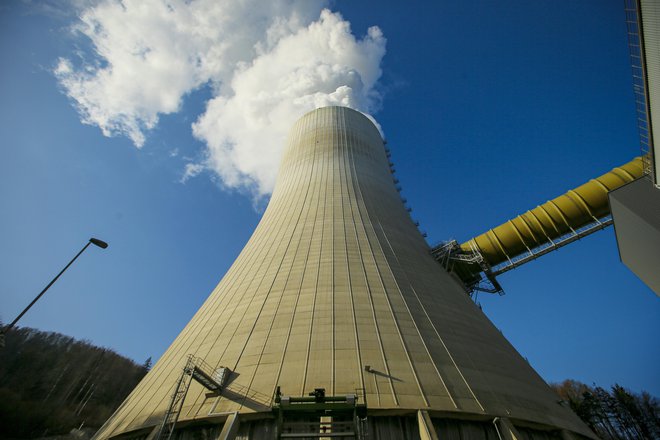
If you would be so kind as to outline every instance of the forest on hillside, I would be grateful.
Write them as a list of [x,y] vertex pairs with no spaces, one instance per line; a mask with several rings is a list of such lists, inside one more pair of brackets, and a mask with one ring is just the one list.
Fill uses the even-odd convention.
[[69,433],[72,429],[83,427],[98,429],[113,412],[148,371],[151,363],[150,358],[142,366],[108,349],[97,347],[86,341],[78,341],[69,336],[51,332],[44,332],[29,328],[16,328],[6,334],[4,348],[0,348],[0,439],[28,439]]

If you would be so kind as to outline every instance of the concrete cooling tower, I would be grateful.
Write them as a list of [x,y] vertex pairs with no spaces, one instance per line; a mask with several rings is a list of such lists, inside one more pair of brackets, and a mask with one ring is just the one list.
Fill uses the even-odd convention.
[[594,434],[571,412],[466,294],[464,287],[430,256],[430,250],[402,202],[394,182],[386,148],[377,128],[361,113],[344,107],[326,107],[309,112],[297,121],[290,132],[272,199],[252,237],[217,287],[157,363],[94,438],[189,439],[353,438],[358,439],[550,439],[595,438]]

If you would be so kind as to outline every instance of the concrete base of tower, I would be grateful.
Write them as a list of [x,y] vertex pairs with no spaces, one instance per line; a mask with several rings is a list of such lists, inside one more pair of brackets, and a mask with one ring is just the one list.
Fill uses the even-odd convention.
[[[349,427],[331,429],[332,422],[330,417],[310,417],[296,419],[295,423],[278,432],[278,423],[274,416],[254,413],[238,415],[234,413],[179,423],[173,433],[171,440],[269,440],[293,438],[306,440],[337,437],[350,439],[387,440],[429,440],[450,439],[473,440],[583,440],[597,437],[584,435],[555,427],[506,418],[478,415],[466,415],[458,417],[454,414],[421,410],[416,411],[394,410],[377,410],[368,412],[367,418],[361,422],[362,435],[351,435]],[[111,439],[119,440],[155,440],[159,426],[124,433]],[[302,432],[315,432],[306,437]]]

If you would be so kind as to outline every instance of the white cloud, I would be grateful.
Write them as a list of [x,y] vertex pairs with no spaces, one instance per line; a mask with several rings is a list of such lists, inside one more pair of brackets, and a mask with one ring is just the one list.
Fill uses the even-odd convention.
[[181,183],[184,183],[191,178],[195,177],[206,169],[205,165],[196,163],[187,163],[184,168],[184,172],[180,180]]
[[378,28],[372,28],[363,40],[357,41],[351,33],[348,23],[337,14],[324,10],[319,20],[282,39],[268,52],[258,57],[248,66],[235,73],[230,84],[232,96],[217,96],[209,102],[206,111],[194,125],[194,134],[207,143],[210,153],[211,167],[219,173],[225,183],[231,187],[249,187],[258,195],[267,194],[272,190],[282,147],[291,124],[306,111],[328,105],[343,105],[369,112],[379,103],[373,88],[380,75],[379,63],[384,53],[384,38]]
[[[369,113],[377,108],[380,98],[374,87],[381,74],[380,62],[385,52],[385,39],[378,28],[371,28],[363,39],[355,39],[348,24],[339,14],[323,9],[323,0],[230,0],[221,2],[216,0],[105,0],[83,11],[75,30],[90,40],[95,56],[76,65],[69,59],[60,59],[54,72],[69,97],[74,101],[84,123],[98,126],[106,136],[125,135],[138,147],[142,146],[150,129],[156,126],[160,114],[176,113],[187,93],[211,83],[214,95],[193,127],[194,135],[206,143],[208,160],[203,165],[215,171],[228,188],[249,189],[257,198],[272,191],[278,161],[286,132],[296,118],[312,108],[334,104],[347,106]],[[183,180],[198,174],[203,164],[187,164]]]

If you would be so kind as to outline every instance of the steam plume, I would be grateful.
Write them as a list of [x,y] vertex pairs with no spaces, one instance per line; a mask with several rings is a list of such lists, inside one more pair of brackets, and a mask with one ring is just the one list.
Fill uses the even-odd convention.
[[288,127],[305,112],[324,105],[345,105],[369,114],[377,109],[381,98],[375,87],[381,74],[380,63],[385,53],[385,39],[378,27],[371,27],[363,38],[357,39],[341,15],[324,9],[322,0],[232,0],[220,2],[216,0],[105,0],[82,11],[74,30],[91,41],[93,57],[76,64],[70,59],[60,58],[54,73],[76,106],[84,123],[98,126],[106,136],[125,135],[138,147],[143,147],[150,129],[156,127],[160,115],[178,112],[187,94],[209,83],[214,93],[204,112],[193,125],[193,134],[207,145],[206,162],[187,164],[182,181],[206,168],[217,173],[226,187],[250,191],[257,198],[272,191],[277,165]]

